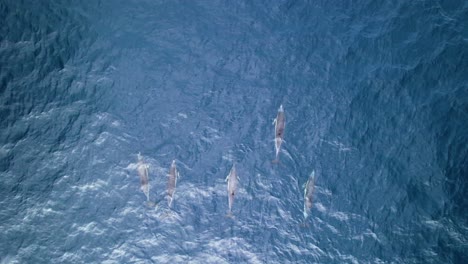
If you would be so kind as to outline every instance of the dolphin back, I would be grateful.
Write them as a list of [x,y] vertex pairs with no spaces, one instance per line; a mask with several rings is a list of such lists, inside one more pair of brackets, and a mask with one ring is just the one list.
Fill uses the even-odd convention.
[[312,207],[313,196],[315,185],[314,187],[315,181],[315,171],[312,171],[307,181],[304,185],[304,208],[303,215],[304,213],[304,218],[307,219],[309,215],[309,213]]

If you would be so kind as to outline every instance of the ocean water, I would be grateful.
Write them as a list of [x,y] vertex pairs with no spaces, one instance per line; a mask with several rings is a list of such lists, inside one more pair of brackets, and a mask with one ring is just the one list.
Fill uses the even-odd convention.
[[[156,0],[60,1],[4,0],[0,2],[0,180],[0,263],[468,263],[468,1],[160,1]],[[273,120],[281,103],[286,113],[286,131],[278,165],[271,162],[275,157]],[[225,178],[235,162],[240,182],[233,207],[234,218],[227,218],[228,200]],[[303,186],[312,170],[316,175],[311,216],[303,221]],[[174,158],[180,173],[172,209],[168,208],[166,197],[167,173]],[[149,167],[150,203],[146,202],[136,169],[139,152]]]

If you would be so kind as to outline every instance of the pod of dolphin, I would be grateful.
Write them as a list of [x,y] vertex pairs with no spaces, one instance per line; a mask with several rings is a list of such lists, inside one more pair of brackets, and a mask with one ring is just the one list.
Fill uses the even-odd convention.
[[[285,124],[286,121],[284,109],[282,105],[280,105],[276,117],[273,122],[275,126],[275,159],[271,162],[278,163],[282,144],[284,140]],[[315,187],[315,171],[312,171],[307,181],[303,186],[304,190],[304,210],[303,208],[304,221],[308,219],[312,207],[313,195]],[[233,217],[232,209],[239,179],[236,172],[235,164],[233,164],[231,169],[226,178],[227,185],[228,201],[229,210],[227,214],[228,217]],[[149,166],[144,161],[140,153],[138,153],[137,171],[140,178],[140,187],[147,199],[148,203],[150,200],[149,195],[150,191],[149,180]],[[168,175],[167,192],[168,208],[171,208],[173,203],[176,186],[179,175],[175,160],[173,160],[170,167]]]

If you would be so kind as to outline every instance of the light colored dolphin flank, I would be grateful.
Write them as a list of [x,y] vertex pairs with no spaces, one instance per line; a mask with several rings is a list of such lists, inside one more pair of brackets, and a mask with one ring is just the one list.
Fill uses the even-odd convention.
[[304,212],[303,210],[304,217],[304,221],[309,217],[310,211],[312,207],[314,188],[315,190],[315,171],[312,171],[309,177],[307,182],[304,185]]
[[178,176],[179,178],[179,173],[176,166],[176,162],[174,159],[172,162],[168,176],[168,183],[167,187],[168,197],[168,204],[169,208],[171,208],[174,197],[177,182]]
[[143,192],[147,198],[147,201],[149,201],[150,186],[149,183],[149,168],[148,164],[145,163],[141,154],[139,152],[138,154],[138,158],[137,169],[140,179],[140,188]]
[[228,197],[229,209],[227,216],[232,218],[232,207],[234,202],[234,198],[237,191],[238,179],[236,172],[235,164],[234,164],[226,178],[227,184]]
[[277,115],[273,122],[275,126],[275,147],[276,155],[275,160],[272,161],[275,163],[279,162],[279,154],[280,152],[285,130],[285,115],[284,110],[282,105],[280,105]]

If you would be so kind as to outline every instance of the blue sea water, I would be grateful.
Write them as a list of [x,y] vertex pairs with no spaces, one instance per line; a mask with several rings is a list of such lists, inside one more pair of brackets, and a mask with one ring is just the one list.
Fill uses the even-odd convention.
[[[4,0],[0,1],[0,259],[0,263],[468,263],[468,12],[468,1],[290,1],[169,1],[165,0],[61,1]],[[281,103],[286,112],[286,131],[279,164],[272,164],[275,155],[273,120]],[[228,200],[225,178],[234,162],[240,179],[233,209],[234,218],[227,218]],[[303,185],[312,171],[316,172],[314,199],[310,218],[303,222]],[[150,199],[158,205],[147,204],[136,170],[139,151],[149,166]],[[167,173],[174,158],[180,172],[172,210],[168,209],[166,198]]]

